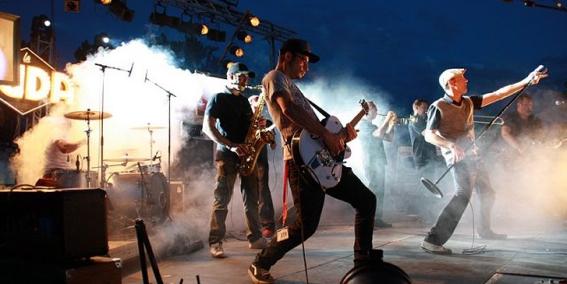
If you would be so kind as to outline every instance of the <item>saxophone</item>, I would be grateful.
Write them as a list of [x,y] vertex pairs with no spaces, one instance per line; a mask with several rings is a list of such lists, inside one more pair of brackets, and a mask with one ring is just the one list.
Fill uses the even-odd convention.
[[244,141],[244,145],[247,150],[247,154],[240,157],[239,171],[242,176],[249,176],[254,170],[259,155],[262,149],[267,144],[275,143],[275,136],[270,128],[260,129],[259,124],[265,104],[264,94],[261,92],[253,115],[251,119],[251,123]]

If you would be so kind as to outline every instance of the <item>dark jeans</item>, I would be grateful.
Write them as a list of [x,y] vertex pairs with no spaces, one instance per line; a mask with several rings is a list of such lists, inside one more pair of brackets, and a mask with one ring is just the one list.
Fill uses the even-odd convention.
[[[381,220],[383,216],[383,211],[385,188],[385,179],[386,173],[385,162],[379,161],[380,162],[374,161],[365,161],[364,165],[364,172],[365,176],[368,181],[368,188],[375,194],[377,203],[376,202],[375,219],[377,220]],[[371,167],[370,165],[375,165]]]
[[263,228],[267,228],[273,231],[275,230],[274,212],[274,208],[272,200],[271,193],[269,186],[269,168],[267,152],[267,145],[262,150],[261,154],[259,155],[256,167],[257,167],[257,175],[259,195],[259,216],[261,224]]
[[[236,178],[239,174],[237,168],[239,160],[236,155],[225,155],[218,157],[216,162],[217,176],[216,188],[214,190],[214,196],[212,216],[210,224],[209,245],[223,241],[226,231],[225,221],[228,213],[228,204],[231,199]],[[256,172],[254,172],[249,176],[240,176],[241,182],[241,192],[243,199],[246,219],[247,231],[247,239],[251,242],[258,240],[261,236],[259,223],[258,204],[258,192]]]
[[355,258],[367,256],[372,248],[372,240],[376,199],[374,195],[354,174],[350,168],[344,167],[340,183],[335,187],[323,192],[310,178],[306,178],[307,172],[302,177],[299,169],[292,160],[287,160],[289,174],[288,178],[297,214],[296,221],[288,227],[289,239],[279,242],[274,237],[269,246],[261,251],[256,257],[254,264],[263,268],[268,269],[292,249],[302,243],[302,225],[303,227],[303,239],[307,240],[315,232],[319,222],[325,198],[325,193],[333,197],[348,203],[355,209],[355,239],[354,246]]
[[494,202],[494,192],[490,182],[488,174],[480,162],[467,159],[456,164],[451,170],[456,191],[453,197],[443,210],[438,218],[436,223],[429,232],[425,240],[433,244],[442,245],[446,243],[453,233],[465,210],[469,202],[474,187],[480,199],[481,207],[479,211],[480,219],[479,233],[489,231],[491,227],[490,218],[491,212]]

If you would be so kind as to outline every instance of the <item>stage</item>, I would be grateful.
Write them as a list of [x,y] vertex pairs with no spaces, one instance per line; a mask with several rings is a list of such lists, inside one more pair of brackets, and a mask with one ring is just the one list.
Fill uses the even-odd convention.
[[[567,278],[567,227],[565,223],[559,226],[542,228],[532,228],[506,232],[510,237],[506,240],[483,240],[475,239],[475,246],[486,244],[486,252],[473,255],[463,255],[462,250],[471,247],[472,238],[470,226],[459,226],[456,233],[445,246],[453,250],[453,255],[449,256],[434,255],[425,252],[418,246],[429,228],[417,219],[406,217],[393,221],[394,227],[387,229],[374,229],[374,247],[384,251],[384,260],[400,267],[411,277],[412,283],[561,283],[557,280]],[[182,278],[184,283],[197,283],[197,275],[201,283],[211,284],[220,283],[251,283],[246,271],[257,251],[249,249],[246,242],[229,237],[223,245],[228,258],[215,259],[210,256],[207,247],[191,253],[159,258],[159,267],[164,283],[179,283]],[[352,257],[353,227],[346,224],[328,225],[321,226],[314,236],[305,243],[309,283],[337,283],[352,267]],[[276,279],[276,283],[306,283],[301,248],[300,246],[290,252],[271,269],[272,276]],[[142,274],[137,271],[123,277],[123,283],[142,283]],[[156,283],[149,268],[150,282]]]

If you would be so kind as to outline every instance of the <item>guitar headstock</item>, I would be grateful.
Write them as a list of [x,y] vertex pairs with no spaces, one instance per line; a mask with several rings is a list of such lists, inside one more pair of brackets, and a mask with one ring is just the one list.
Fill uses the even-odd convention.
[[365,115],[367,115],[369,111],[369,106],[368,102],[364,99],[361,99],[359,102],[359,103],[364,111]]

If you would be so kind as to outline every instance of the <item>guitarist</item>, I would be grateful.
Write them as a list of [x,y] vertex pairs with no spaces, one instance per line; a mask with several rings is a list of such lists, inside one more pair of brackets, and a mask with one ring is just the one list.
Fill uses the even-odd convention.
[[297,39],[289,39],[283,43],[279,54],[277,66],[271,71],[266,74],[262,82],[268,108],[271,115],[282,136],[284,147],[284,157],[285,165],[288,171],[288,179],[297,215],[296,222],[287,226],[288,238],[279,241],[274,237],[267,247],[261,251],[249,268],[248,273],[254,283],[273,283],[274,281],[268,270],[289,251],[307,239],[316,231],[322,210],[326,193],[333,197],[350,203],[356,211],[354,253],[356,263],[360,263],[371,259],[372,239],[376,201],[375,195],[353,174],[350,168],[344,167],[342,178],[338,185],[325,191],[311,178],[308,173],[302,173],[293,159],[290,142],[294,133],[305,129],[311,133],[320,137],[332,154],[337,155],[345,149],[345,143],[357,137],[353,126],[347,124],[341,134],[331,133],[321,124],[306,98],[292,80],[301,79],[305,76],[309,69],[309,64],[319,62],[319,57],[311,52],[309,45],[305,40]]

